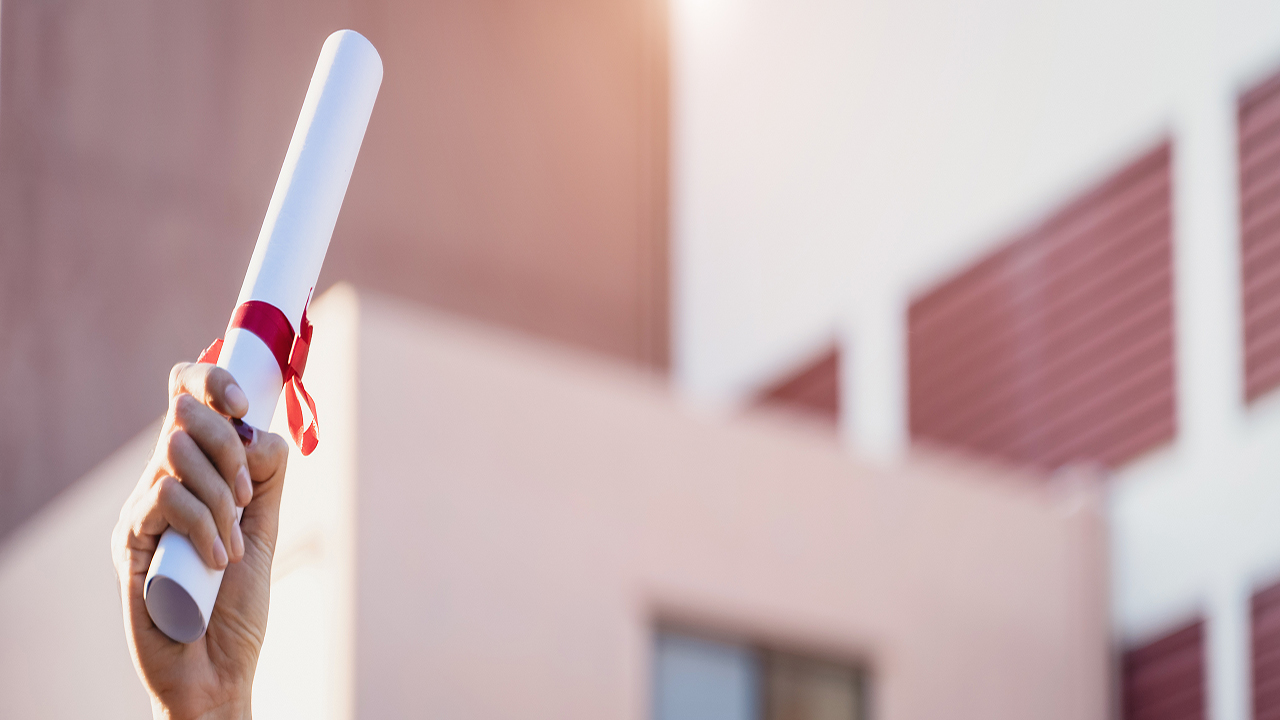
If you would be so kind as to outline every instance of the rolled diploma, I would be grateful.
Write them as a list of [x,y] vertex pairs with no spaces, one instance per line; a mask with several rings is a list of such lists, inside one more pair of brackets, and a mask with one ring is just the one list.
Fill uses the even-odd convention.
[[[368,39],[349,29],[331,34],[323,44],[236,306],[251,300],[265,301],[281,310],[297,333],[309,295],[317,280],[384,73],[380,57]],[[205,633],[224,572],[206,567],[187,538],[171,528],[163,533],[144,584],[145,603],[154,622],[170,639],[191,643]],[[269,429],[283,385],[279,364],[265,343],[252,333],[235,327],[227,332],[217,365],[228,370],[248,397],[249,409],[243,420],[257,429]]]

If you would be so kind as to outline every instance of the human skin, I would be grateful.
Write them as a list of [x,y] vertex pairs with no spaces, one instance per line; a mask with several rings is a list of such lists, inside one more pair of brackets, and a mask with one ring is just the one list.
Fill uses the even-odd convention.
[[[280,501],[288,452],[284,439],[277,435],[254,429],[252,442],[244,444],[229,419],[243,417],[249,402],[228,372],[213,365],[185,363],[174,366],[169,382],[169,405],[155,452],[122,510],[110,542],[122,597],[125,630],[134,665],[151,699],[155,718],[251,718],[251,688],[268,617],[271,566],[277,538]],[[162,533],[170,526],[187,536],[208,566],[227,569],[205,634],[190,645],[170,640],[153,624],[142,597],[145,578]],[[236,524],[235,507],[244,507],[243,519]]]

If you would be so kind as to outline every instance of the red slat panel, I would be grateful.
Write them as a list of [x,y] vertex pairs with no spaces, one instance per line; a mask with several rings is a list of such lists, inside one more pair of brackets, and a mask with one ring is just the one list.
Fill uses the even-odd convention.
[[[1007,358],[980,357],[980,363],[965,379],[953,378],[954,388],[913,386],[917,398],[911,409],[915,412],[940,415],[953,424],[967,424],[971,421],[964,413],[983,414],[992,411],[984,405],[994,404],[1010,395],[1022,398],[1030,385],[1043,386],[1049,393],[1065,391],[1080,379],[1137,352],[1143,346],[1154,342],[1172,348],[1172,336],[1167,333],[1154,334],[1141,343],[1134,343],[1134,333],[1170,314],[1168,276],[1156,275],[1150,282],[1138,285],[1117,301],[1095,297],[1095,306],[1070,322],[1062,322],[1051,336],[1043,333],[1020,344],[1010,342],[997,346]],[[964,366],[960,359],[952,357],[951,366]],[[1099,321],[1105,321],[1107,328],[1099,332]]]
[[[1031,300],[991,303],[983,308],[973,308],[960,323],[964,332],[949,331],[952,337],[938,337],[941,333],[917,327],[921,335],[917,340],[919,352],[914,358],[927,360],[931,353],[947,353],[954,363],[973,363],[981,366],[1012,362],[1002,351],[1007,343],[1017,350],[1030,348],[1017,344],[1019,339],[1031,333],[1045,321],[1061,325],[1061,332],[1045,339],[1054,339],[1071,346],[1090,335],[1094,315],[1119,311],[1133,312],[1140,305],[1133,302],[1132,295],[1148,290],[1153,283],[1168,282],[1168,275],[1152,276],[1147,270],[1153,263],[1167,267],[1169,248],[1139,235],[1138,251],[1103,257],[1097,267],[1089,268],[1089,273],[1079,278],[1070,278],[1061,289],[1054,287],[1056,278],[1047,278],[1044,290],[1050,301],[1037,315],[1019,311]],[[927,399],[951,382],[945,367],[925,362],[916,366],[920,398]],[[990,336],[989,344],[975,344],[970,339],[975,336]],[[964,324],[965,318],[982,318],[984,325]],[[1167,218],[1165,224],[1153,229],[1165,236],[1169,233]],[[1124,249],[1126,243],[1117,241],[1111,248]],[[938,374],[929,375],[930,368]]]
[[1269,587],[1256,591],[1251,600],[1251,640],[1253,705],[1255,718],[1273,717],[1280,718],[1280,582]]
[[1125,720],[1201,720],[1206,716],[1205,699],[1204,623],[1199,620],[1143,646],[1129,650],[1124,654],[1122,665],[1123,716]]
[[1240,169],[1243,179],[1250,180],[1276,172],[1280,165],[1280,134],[1258,136],[1258,141],[1251,150],[1251,156],[1247,163],[1242,163]]
[[1252,254],[1260,250],[1256,247],[1260,242],[1263,246],[1262,251],[1270,243],[1274,243],[1280,223],[1280,207],[1268,206],[1257,209],[1256,213],[1246,219],[1242,217],[1242,238],[1245,239],[1244,245],[1246,254],[1245,259],[1250,261]]
[[[996,275],[1007,270],[1011,256],[1048,262],[1068,261],[1079,256],[1078,249],[1069,246],[1081,236],[1096,234],[1115,235],[1117,225],[1126,228],[1142,224],[1135,216],[1144,217],[1153,207],[1168,206],[1159,199],[1169,196],[1169,175],[1136,175],[1131,167],[1119,174],[1118,178],[1103,184],[1101,191],[1093,191],[1070,205],[1060,213],[1028,232],[1042,238],[1041,242],[1030,245],[1011,244],[995,252],[985,260],[976,264],[965,278],[957,277],[943,284],[927,296],[919,299],[911,309],[912,320],[927,328],[928,318],[935,313],[937,305],[954,307],[970,301],[973,296],[992,291],[991,287],[973,281]],[[1150,171],[1149,164],[1160,159],[1158,153],[1137,163],[1134,167]],[[1109,202],[1099,203],[1104,196]],[[1167,152],[1163,162],[1168,162]]]
[[793,409],[833,423],[838,422],[839,410],[839,348],[832,348],[779,381],[762,393],[758,402],[762,405]]
[[1241,101],[1239,111],[1239,131],[1243,307],[1245,354],[1245,399],[1250,402],[1280,386],[1280,277],[1280,75],[1276,75],[1245,95]]
[[914,436],[1048,469],[1080,460],[1115,465],[1172,438],[1175,425],[1174,405],[1170,151],[1166,142],[1051,217],[912,303],[908,315],[910,428]]

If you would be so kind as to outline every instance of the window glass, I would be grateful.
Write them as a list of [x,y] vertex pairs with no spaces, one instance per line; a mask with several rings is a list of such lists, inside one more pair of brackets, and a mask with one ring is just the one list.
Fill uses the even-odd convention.
[[754,653],[744,647],[676,634],[660,634],[656,646],[655,689],[655,720],[756,720],[760,718],[757,702],[759,682],[757,661]]
[[678,633],[663,632],[658,635],[655,646],[654,689],[654,720],[866,720],[865,677],[858,669],[842,664],[740,644],[711,640]]
[[767,653],[766,658],[765,717],[769,720],[856,720],[861,718],[862,696],[859,673],[848,667],[831,663],[777,653]]

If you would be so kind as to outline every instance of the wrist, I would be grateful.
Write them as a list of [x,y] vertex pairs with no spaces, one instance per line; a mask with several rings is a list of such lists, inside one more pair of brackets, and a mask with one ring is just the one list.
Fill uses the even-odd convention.
[[242,702],[232,702],[200,712],[186,712],[163,703],[153,698],[152,702],[153,714],[153,720],[252,720],[251,704],[247,698]]

